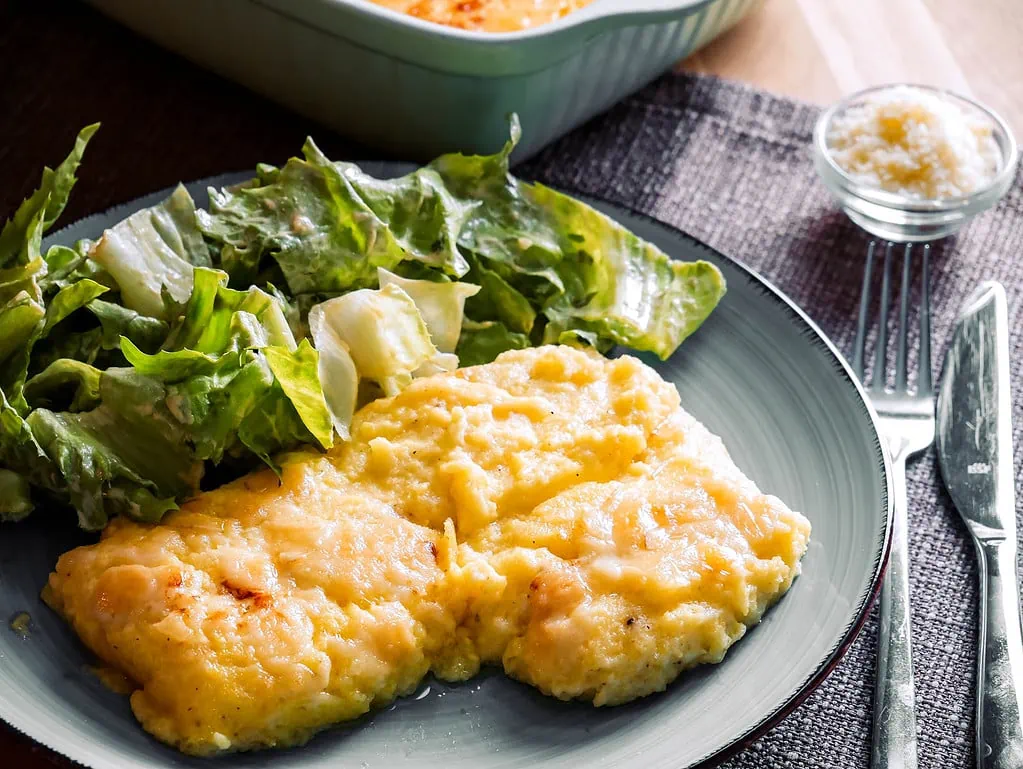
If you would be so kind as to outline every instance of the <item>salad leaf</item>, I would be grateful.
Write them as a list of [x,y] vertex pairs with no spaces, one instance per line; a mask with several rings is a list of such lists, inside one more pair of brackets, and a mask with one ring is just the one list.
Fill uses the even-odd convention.
[[479,260],[473,258],[471,270],[467,276],[467,280],[478,283],[482,290],[466,302],[466,310],[473,319],[481,321],[497,321],[514,332],[528,335],[534,327],[537,316],[537,311],[526,296],[512,286],[496,272],[482,265]]
[[107,350],[120,349],[120,337],[125,337],[144,352],[152,352],[159,348],[169,333],[169,325],[164,321],[141,314],[117,304],[99,299],[95,299],[87,304],[86,309],[99,321],[101,332],[99,343],[102,349]]
[[672,260],[652,244],[643,240],[597,211],[563,194],[540,185],[533,185],[528,191],[528,196],[553,217],[566,234],[560,245],[563,255],[572,263],[586,266],[571,272],[575,279],[565,276],[566,293],[551,301],[543,310],[549,321],[544,332],[544,343],[557,342],[564,331],[575,329],[593,332],[600,338],[622,345],[653,352],[663,359],[671,355],[681,342],[700,326],[725,293],[724,279],[717,268],[705,261],[683,262]]
[[[64,333],[59,333],[34,346],[29,357],[29,366],[26,376],[34,376],[61,359],[69,359],[104,368],[125,363],[119,352],[106,352],[103,343],[103,334],[101,328],[90,328],[86,330]],[[13,392],[13,386],[7,385]]]
[[315,306],[310,312],[310,324],[316,344],[330,345],[325,328],[346,347],[360,376],[378,383],[386,395],[394,395],[410,383],[414,375],[425,366],[430,373],[437,368],[447,369],[452,364],[434,346],[427,327],[414,302],[398,285],[391,284],[377,290],[365,289],[352,292]]
[[[25,350],[42,327],[47,313],[43,305],[31,297],[27,291],[21,290],[0,309],[0,362],[4,363],[5,374],[2,378],[2,383],[9,386],[9,379],[18,380],[23,374],[21,365],[12,365],[8,361],[14,355]],[[13,377],[8,377],[7,372],[17,369]],[[27,365],[27,358],[23,363]]]
[[31,485],[27,477],[10,470],[0,468],[0,521],[14,522],[22,519],[32,512],[34,507],[31,497]]
[[111,276],[96,262],[90,259],[89,255],[94,245],[91,241],[81,240],[72,248],[61,245],[50,246],[45,255],[45,274],[40,278],[39,283],[42,292],[47,298],[57,291],[85,278],[89,278],[110,288],[116,288],[116,284]]
[[[421,168],[403,177],[386,180],[375,179],[351,163],[336,163],[335,165],[363,201],[388,227],[405,253],[406,257],[455,277],[463,276],[469,267],[458,248],[458,236],[476,203],[457,199],[447,190],[439,174],[428,168]],[[324,157],[318,154],[317,163],[331,163]]]
[[278,172],[260,174],[255,183],[233,190],[210,190],[210,213],[199,213],[201,226],[208,237],[221,245],[221,266],[230,273],[233,283],[245,284],[257,276],[269,256],[277,261],[291,294],[336,293],[376,284],[376,267],[391,269],[405,259],[418,261],[456,277],[465,273],[468,267],[457,246],[458,233],[474,204],[450,196],[437,172],[424,168],[396,180],[376,180],[349,163],[332,163],[310,139],[303,148],[304,159],[293,158]]
[[[60,402],[67,402],[67,406],[63,410],[75,412],[89,410],[99,405],[100,401],[99,383],[102,372],[87,363],[72,359],[64,358],[55,361],[26,382],[23,392],[28,403],[35,407],[42,406],[53,409]],[[72,389],[71,397],[65,396],[70,385]]]
[[318,373],[334,430],[346,442],[350,436],[350,424],[356,408],[359,388],[359,375],[342,332],[331,321],[331,308],[318,304],[309,313],[308,321],[311,335],[318,353]]
[[[444,155],[432,164],[455,195],[481,200],[460,234],[459,245],[478,260],[479,281],[483,287],[478,303],[467,306],[473,320],[499,320],[518,332],[535,333],[505,312],[499,300],[515,299],[509,288],[528,298],[546,320],[541,339],[545,343],[558,342],[566,331],[594,332],[601,341],[651,351],[665,359],[702,323],[724,295],[725,283],[718,269],[706,261],[688,263],[672,260],[656,247],[584,203],[543,186],[519,181],[508,172],[508,159],[519,137],[518,122],[512,119],[512,137],[499,154],[488,156]],[[507,286],[500,285],[486,270],[494,272]]]
[[72,313],[108,291],[107,287],[90,279],[83,279],[60,290],[47,305],[43,327],[40,332],[43,337],[47,336],[55,326],[66,318]]
[[318,353],[310,344],[308,339],[303,339],[295,350],[279,347],[266,347],[263,352],[272,373],[309,432],[325,450],[333,446],[333,423],[324,395],[318,373]]
[[273,455],[280,453],[283,447],[293,447],[312,443],[313,437],[300,419],[295,418],[295,407],[278,382],[274,383],[243,420],[238,428],[239,441],[249,451],[259,458],[279,475],[280,469]]
[[477,322],[465,320],[456,351],[461,366],[474,366],[492,362],[499,354],[507,350],[527,348],[531,346],[529,337],[524,334],[513,332],[499,322]]
[[211,266],[209,251],[198,227],[194,203],[184,186],[180,186],[160,205],[139,211],[106,231],[89,256],[110,274],[119,288],[124,305],[129,309],[151,317],[166,319],[169,313],[164,291],[176,302],[185,302],[191,296],[193,267]]
[[[194,289],[178,324],[170,333],[163,348],[170,350],[188,349],[203,352],[223,351],[238,330],[246,330],[248,337],[241,346],[260,347],[272,344],[295,349],[295,340],[280,304],[274,297],[254,287],[244,292],[226,288],[227,275],[221,272],[198,267],[195,271]],[[236,317],[238,313],[244,313],[243,317]]]
[[373,283],[377,266],[392,267],[402,260],[404,252],[389,229],[355,192],[339,169],[329,162],[320,162],[320,154],[310,142],[306,142],[306,160],[291,158],[272,184],[229,190],[210,190],[210,212],[199,214],[200,225],[208,238],[221,245],[221,265],[230,272],[233,282],[244,284],[252,280],[262,268],[265,257],[272,257],[280,267],[290,292],[294,294],[323,292],[335,293]]
[[12,262],[25,264],[37,257],[42,234],[52,226],[66,205],[70,192],[76,181],[75,173],[81,161],[86,146],[100,124],[93,124],[82,129],[77,136],[74,147],[69,155],[55,170],[44,168],[40,185],[34,193],[24,201],[0,232],[0,267],[8,267]]
[[400,288],[411,298],[423,319],[433,342],[441,353],[454,353],[460,336],[466,300],[480,292],[480,286],[459,282],[436,282],[403,278],[380,267],[378,271],[379,286],[383,288],[389,285],[394,285]]
[[35,409],[25,421],[43,451],[60,472],[64,483],[63,492],[78,512],[80,527],[90,530],[101,528],[112,514],[126,514],[143,521],[158,521],[164,513],[176,507],[175,498],[186,498],[196,492],[203,468],[188,449],[186,432],[163,405],[165,391],[159,383],[140,376],[132,370],[115,368],[105,371],[100,378],[101,406],[83,413],[54,412],[43,408]]
[[23,265],[18,265],[0,271],[0,303],[5,303],[18,294],[22,292],[26,293],[37,301],[41,301],[42,295],[38,285],[38,280],[46,271],[46,265],[44,259],[37,258],[32,261]]

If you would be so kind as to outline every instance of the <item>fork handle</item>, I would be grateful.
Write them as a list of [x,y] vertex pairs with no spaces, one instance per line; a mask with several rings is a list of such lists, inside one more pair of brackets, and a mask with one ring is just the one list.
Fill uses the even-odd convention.
[[877,668],[875,686],[871,769],[917,769],[917,742],[914,681],[911,651],[911,625],[908,572],[908,531],[905,450],[893,451],[892,469],[894,494],[893,523],[887,572],[881,588]]
[[978,769],[1017,769],[1023,766],[1023,725],[1021,721],[1021,706],[1023,702],[1023,639],[1021,633],[1015,540],[1000,539],[976,540],[980,580],[980,629],[977,680],[976,744]]

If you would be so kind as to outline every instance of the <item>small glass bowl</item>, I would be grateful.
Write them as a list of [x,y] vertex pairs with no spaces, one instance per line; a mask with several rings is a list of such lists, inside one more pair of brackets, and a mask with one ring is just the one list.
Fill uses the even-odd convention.
[[827,136],[834,116],[878,93],[898,86],[890,84],[858,92],[837,103],[820,116],[814,130],[814,164],[819,175],[849,217],[868,232],[882,239],[900,242],[917,242],[937,240],[953,233],[978,214],[994,206],[1012,185],[1018,158],[1017,144],[1006,121],[993,111],[971,100],[940,89],[914,85],[909,86],[928,91],[969,111],[978,112],[992,123],[994,138],[1001,152],[1002,161],[997,173],[986,186],[967,196],[927,200],[915,200],[856,182],[832,160],[827,144]]

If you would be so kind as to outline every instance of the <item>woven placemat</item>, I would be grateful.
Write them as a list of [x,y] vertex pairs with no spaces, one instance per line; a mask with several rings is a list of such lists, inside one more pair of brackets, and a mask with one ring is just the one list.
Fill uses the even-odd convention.
[[[671,75],[663,78],[554,145],[519,169],[520,174],[641,210],[682,229],[755,268],[805,308],[842,350],[851,347],[867,238],[837,211],[813,172],[809,148],[816,108],[710,78]],[[81,124],[103,120],[67,215],[69,220],[177,182],[283,159],[295,153],[309,133],[334,157],[368,157],[373,154],[144,42],[81,5],[53,0],[17,0],[0,6],[0,49],[4,63],[0,88],[0,214],[6,214],[34,187],[41,164],[59,162]],[[939,483],[932,451],[910,466],[911,574],[921,767],[972,766],[977,587],[972,545]],[[829,679],[781,724],[725,766],[735,769],[857,768],[867,766],[876,623],[873,618]],[[936,248],[932,281],[935,361],[941,361],[958,306],[969,292],[983,279],[1002,280],[1009,295],[1012,337],[1017,493],[1023,496],[1023,322],[1023,175],[1000,205]],[[10,765],[35,769],[69,766],[63,760],[9,732],[0,731],[0,753]]]

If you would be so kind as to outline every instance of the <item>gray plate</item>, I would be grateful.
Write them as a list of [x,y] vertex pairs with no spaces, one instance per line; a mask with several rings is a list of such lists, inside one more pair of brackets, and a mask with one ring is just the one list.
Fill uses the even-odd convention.
[[[668,361],[646,360],[679,388],[684,406],[724,438],[736,462],[764,489],[806,514],[814,528],[802,575],[790,591],[720,664],[690,671],[664,693],[624,706],[601,709],[549,699],[494,672],[457,687],[428,680],[415,695],[351,724],[326,731],[302,748],[203,760],[188,758],[151,739],[134,721],[126,698],[107,691],[86,668],[93,660],[73,634],[37,597],[59,553],[91,539],[74,530],[67,515],[39,511],[26,523],[4,526],[0,538],[0,619],[27,610],[33,619],[26,638],[0,625],[0,717],[38,741],[92,768],[109,769],[136,767],[277,767],[467,769],[641,767],[645,769],[680,769],[713,763],[760,735],[793,708],[826,676],[860,628],[878,583],[887,548],[889,521],[889,480],[871,409],[841,356],[810,320],[778,291],[745,268],[691,238],[654,221],[607,204],[594,204],[678,259],[709,259],[723,270],[730,290],[708,322]],[[166,194],[160,193],[70,226],[52,238],[63,242],[98,234],[107,225]],[[364,164],[367,171],[384,177],[405,171],[397,164]],[[206,181],[190,185],[197,202],[206,203]],[[218,185],[238,180],[235,175],[209,181]]]

